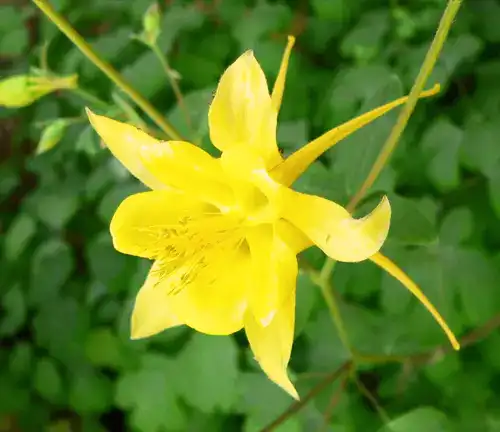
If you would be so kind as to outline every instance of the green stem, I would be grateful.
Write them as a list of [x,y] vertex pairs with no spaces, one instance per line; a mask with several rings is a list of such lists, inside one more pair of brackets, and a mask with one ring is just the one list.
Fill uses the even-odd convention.
[[109,109],[110,105],[108,103],[89,92],[79,87],[76,88],[70,90],[72,91],[72,92],[80,97],[84,100],[88,102],[96,105],[106,110]]
[[186,124],[190,131],[194,140],[194,132],[189,112],[184,102],[183,96],[180,88],[177,81],[173,75],[168,60],[159,47],[156,43],[148,44],[148,45],[160,62],[169,81],[180,108],[183,114]]
[[313,280],[319,287],[327,305],[333,322],[338,332],[340,340],[344,346],[351,355],[353,357],[352,347],[343,321],[341,315],[330,281],[330,276],[335,267],[336,261],[327,259],[320,273],[314,276]]
[[150,103],[150,102],[137,92],[110,64],[103,60],[81,36],[76,31],[66,19],[60,14],[45,0],[32,0],[35,4],[74,44],[85,56],[107,76],[143,110],[158,126],[163,132],[173,139],[179,140],[182,139],[176,131]]
[[400,113],[397,121],[366,179],[358,191],[347,206],[348,211],[352,212],[369,189],[374,183],[380,173],[394,150],[405,128],[418,100],[420,94],[424,88],[426,82],[434,67],[449,33],[452,24],[461,6],[462,0],[449,0],[440,22],[438,29],[418,74],[410,93],[407,101]]

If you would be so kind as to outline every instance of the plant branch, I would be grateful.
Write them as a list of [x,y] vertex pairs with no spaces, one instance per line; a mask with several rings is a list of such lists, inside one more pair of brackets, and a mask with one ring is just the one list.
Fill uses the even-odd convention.
[[405,128],[418,100],[419,95],[422,91],[428,78],[432,71],[449,33],[452,24],[461,6],[462,0],[449,0],[446,8],[443,14],[437,31],[411,90],[407,101],[400,114],[397,121],[366,179],[358,191],[351,200],[347,206],[347,210],[352,212],[375,181],[384,167],[395,148]]
[[81,52],[125,93],[148,115],[168,137],[178,140],[182,139],[177,132],[151,104],[151,103],[135,90],[111,65],[100,57],[86,41],[82,38],[65,18],[55,10],[47,0],[33,0],[36,6],[58,27],[60,31],[66,35]]
[[274,430],[289,418],[302,409],[305,405],[339,378],[349,371],[353,364],[350,360],[344,363],[334,371],[329,374],[320,382],[314,387],[309,392],[304,398],[291,404],[282,414],[261,430],[261,432],[270,432]]

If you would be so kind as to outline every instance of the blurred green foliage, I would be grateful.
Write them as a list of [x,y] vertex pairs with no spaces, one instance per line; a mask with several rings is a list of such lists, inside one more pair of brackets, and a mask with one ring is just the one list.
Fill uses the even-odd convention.
[[[83,105],[120,117],[135,108],[30,2],[7,1],[0,4],[0,62],[2,78],[26,72],[46,56],[50,68],[59,75],[78,74],[80,89],[46,96],[28,108],[16,110],[0,108],[0,431],[241,431],[256,432],[281,414],[293,401],[260,372],[243,336],[217,337],[197,334],[185,328],[173,329],[145,341],[129,341],[129,320],[133,299],[147,271],[147,263],[115,252],[107,229],[117,204],[127,195],[144,189],[104,150],[83,116]],[[466,0],[428,86],[440,81],[444,91],[438,96],[419,103],[395,155],[369,193],[387,193],[393,205],[393,224],[384,251],[417,281],[460,336],[476,329],[461,352],[440,354],[447,341],[428,313],[402,286],[371,263],[338,264],[332,277],[351,344],[362,353],[409,357],[400,362],[362,365],[356,379],[339,380],[314,396],[303,409],[280,424],[278,431],[500,432],[500,395],[496,389],[500,376],[500,336],[493,332],[500,324],[500,103],[500,62],[496,57],[500,35],[500,3],[496,0]],[[206,113],[219,75],[244,50],[253,48],[269,79],[274,81],[288,32],[297,34],[280,120],[279,141],[286,155],[317,135],[347,119],[409,91],[445,5],[445,0],[352,0],[162,1],[161,33],[157,41],[182,89],[192,124],[187,124],[156,55],[129,36],[139,33],[150,0],[123,2],[111,0],[52,0],[102,56],[107,59],[185,135],[209,149]],[[305,273],[298,278],[297,327],[291,367],[302,397],[348,358],[317,288]],[[297,188],[345,203],[360,186],[395,121],[395,112],[356,133],[313,165],[297,184]],[[318,268],[325,258],[313,249],[306,256]]]

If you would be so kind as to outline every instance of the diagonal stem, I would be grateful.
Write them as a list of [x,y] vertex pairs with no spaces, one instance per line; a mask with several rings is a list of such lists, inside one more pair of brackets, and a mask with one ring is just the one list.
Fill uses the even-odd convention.
[[433,69],[449,33],[452,24],[461,6],[462,0],[449,0],[440,22],[438,29],[422,65],[409,95],[408,99],[401,112],[396,123],[366,179],[358,191],[351,200],[347,207],[348,211],[352,212],[369,189],[373,185],[395,148],[405,128],[418,100],[419,95],[422,91],[425,85],[427,80]]
[[82,38],[65,18],[55,10],[47,0],[33,0],[36,6],[58,27],[61,32],[65,34],[82,53],[110,79],[140,107],[158,126],[167,136],[173,139],[180,140],[181,138],[177,132],[152,105],[151,103],[140,94],[107,62],[100,57],[86,41]]

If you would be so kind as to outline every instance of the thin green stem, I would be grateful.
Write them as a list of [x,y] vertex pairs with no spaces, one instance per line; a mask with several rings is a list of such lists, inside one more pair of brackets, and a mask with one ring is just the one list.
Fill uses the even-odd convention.
[[106,110],[110,108],[110,105],[108,103],[101,99],[84,89],[79,87],[70,90],[72,92],[84,100],[101,108]]
[[177,132],[150,103],[150,102],[141,95],[108,63],[99,56],[86,41],[82,38],[65,18],[60,14],[45,0],[32,0],[35,4],[73,43],[85,56],[107,76],[143,110],[158,126],[166,135],[173,139],[182,139]]
[[344,346],[352,356],[352,347],[343,321],[341,315],[330,281],[330,276],[335,267],[336,261],[328,259],[320,272],[312,275],[312,279],[320,289],[328,308],[333,322],[338,332],[339,338]]
[[194,138],[194,132],[189,112],[184,102],[183,96],[179,85],[173,74],[171,69],[167,58],[156,43],[152,43],[154,44],[148,45],[160,62],[169,81],[175,96],[178,104],[183,114],[186,124],[192,135],[193,140]]
[[425,85],[427,80],[433,69],[449,33],[452,24],[461,6],[462,0],[449,0],[440,22],[438,29],[424,60],[410,93],[407,101],[400,113],[398,120],[382,149],[366,179],[358,191],[354,196],[346,208],[352,212],[373,184],[384,167],[395,148],[405,128],[418,100],[419,95],[422,91]]

